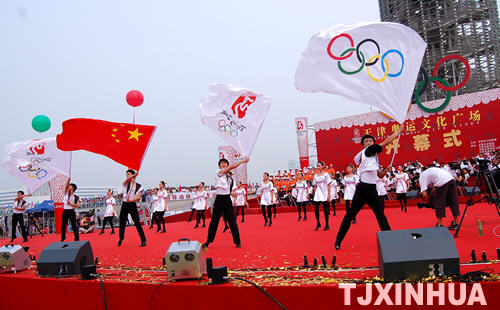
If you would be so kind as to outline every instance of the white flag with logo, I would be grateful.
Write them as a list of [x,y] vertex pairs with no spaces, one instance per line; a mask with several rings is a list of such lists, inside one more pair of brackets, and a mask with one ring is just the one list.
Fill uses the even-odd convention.
[[427,45],[417,32],[402,24],[386,22],[375,22],[346,25],[337,25],[314,35],[301,57],[295,76],[295,85],[298,90],[305,92],[323,92],[340,95],[351,100],[361,102],[376,108],[389,115],[400,123],[404,122],[420,68],[421,62]]
[[32,192],[37,189],[59,173],[68,176],[70,172],[71,158],[71,152],[62,151],[57,148],[56,137],[37,140],[31,140],[12,143],[4,147],[8,154],[1,165],[12,175],[16,178]]
[[202,123],[218,134],[223,140],[244,156],[250,155],[257,139],[271,103],[270,97],[255,93],[247,89],[227,84],[214,84],[209,87],[210,92],[209,97],[202,99],[200,105],[200,113]]

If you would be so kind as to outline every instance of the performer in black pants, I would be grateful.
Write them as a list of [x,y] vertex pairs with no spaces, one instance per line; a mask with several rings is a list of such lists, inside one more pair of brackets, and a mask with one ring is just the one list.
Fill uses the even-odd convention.
[[242,217],[241,223],[245,222],[244,221],[244,208],[247,203],[246,198],[246,191],[244,187],[241,182],[239,182],[237,188],[232,191],[232,195],[234,199],[234,205],[236,208],[236,216],[235,214],[236,220],[239,214],[240,208]]
[[12,234],[10,242],[13,242],[16,237],[16,231],[18,222],[20,227],[23,238],[23,242],[28,242],[27,236],[27,232],[25,228],[24,221],[24,213],[26,209],[26,202],[23,198],[32,195],[25,195],[23,191],[18,191],[17,196],[14,200],[14,204],[12,218]]
[[75,209],[80,207],[79,197],[73,193],[77,190],[76,184],[70,182],[69,177],[68,179],[63,200],[64,200],[64,208],[62,216],[61,239],[61,243],[65,240],[68,221],[70,221],[74,236],[74,241],[79,241],[79,230],[77,224]]
[[137,202],[141,200],[143,190],[141,185],[138,183],[136,183],[136,178],[138,174],[134,170],[130,169],[126,171],[126,179],[123,183],[124,186],[123,191],[123,200],[119,217],[119,239],[118,246],[121,246],[124,238],[125,230],[125,225],[127,220],[128,214],[130,214],[140,237],[141,241],[140,247],[146,246],[146,238],[143,229],[141,225],[137,208]]
[[356,188],[351,207],[344,217],[338,232],[335,244],[336,250],[340,249],[341,244],[351,225],[352,220],[366,203],[367,203],[374,213],[381,230],[390,230],[390,226],[385,215],[380,205],[380,201],[376,187],[377,177],[382,177],[390,170],[390,166],[384,169],[379,169],[379,162],[377,154],[382,152],[383,148],[397,138],[400,133],[405,129],[402,124],[397,131],[396,131],[379,145],[375,144],[375,137],[368,135],[363,136],[361,142],[364,147],[364,149],[356,155],[354,159],[355,163],[359,165],[360,182]]
[[308,191],[309,187],[307,183],[304,179],[303,174],[302,172],[298,172],[297,175],[297,181],[295,185],[295,189],[297,194],[296,198],[297,202],[298,214],[298,220],[299,222],[302,218],[301,214],[301,210],[303,211],[304,215],[303,221],[307,220],[306,208],[306,204],[308,201]]
[[230,165],[227,159],[221,158],[218,163],[219,169],[216,175],[216,196],[213,209],[212,216],[209,226],[207,240],[202,247],[206,248],[214,241],[216,234],[220,218],[223,213],[227,220],[232,234],[233,240],[237,248],[241,248],[241,242],[238,228],[234,214],[233,207],[230,195],[232,187],[233,181],[231,177],[227,175],[231,170],[236,168],[242,164],[246,163],[250,160],[246,158],[238,162]]
[[331,194],[330,191],[330,186],[329,186],[332,181],[330,174],[324,171],[325,164],[321,160],[316,164],[319,172],[314,175],[312,184],[314,187],[314,196],[313,201],[315,214],[317,225],[314,231],[318,231],[321,227],[319,205],[322,203],[325,220],[325,224],[324,231],[329,231],[329,198]]

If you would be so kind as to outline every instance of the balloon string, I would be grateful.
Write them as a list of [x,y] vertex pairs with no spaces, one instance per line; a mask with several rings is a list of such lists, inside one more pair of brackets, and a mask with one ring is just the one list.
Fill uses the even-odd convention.
[[400,135],[402,134],[399,134],[398,137],[395,147],[393,156],[391,161],[390,166],[392,166],[394,162],[395,156],[396,155],[399,143]]
[[133,109],[133,124],[135,124],[135,109]]

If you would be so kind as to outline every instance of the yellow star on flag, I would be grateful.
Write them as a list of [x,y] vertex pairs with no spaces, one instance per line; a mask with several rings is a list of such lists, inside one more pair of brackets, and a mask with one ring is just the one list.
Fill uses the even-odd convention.
[[139,129],[137,127],[135,131],[128,131],[128,132],[130,135],[128,139],[130,140],[131,139],[136,139],[137,143],[139,140],[139,136],[143,135],[143,133],[141,133],[137,130]]

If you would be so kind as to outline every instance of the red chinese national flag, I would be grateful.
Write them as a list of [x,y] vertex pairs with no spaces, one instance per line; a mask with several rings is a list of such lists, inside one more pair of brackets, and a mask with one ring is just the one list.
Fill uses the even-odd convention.
[[156,128],[155,126],[131,124],[129,123],[117,123],[100,120],[79,118],[66,120],[62,124],[63,132],[57,136],[57,147],[64,151],[84,150],[103,155],[119,163],[135,170],[139,170],[142,162],[143,157],[148,147]]

